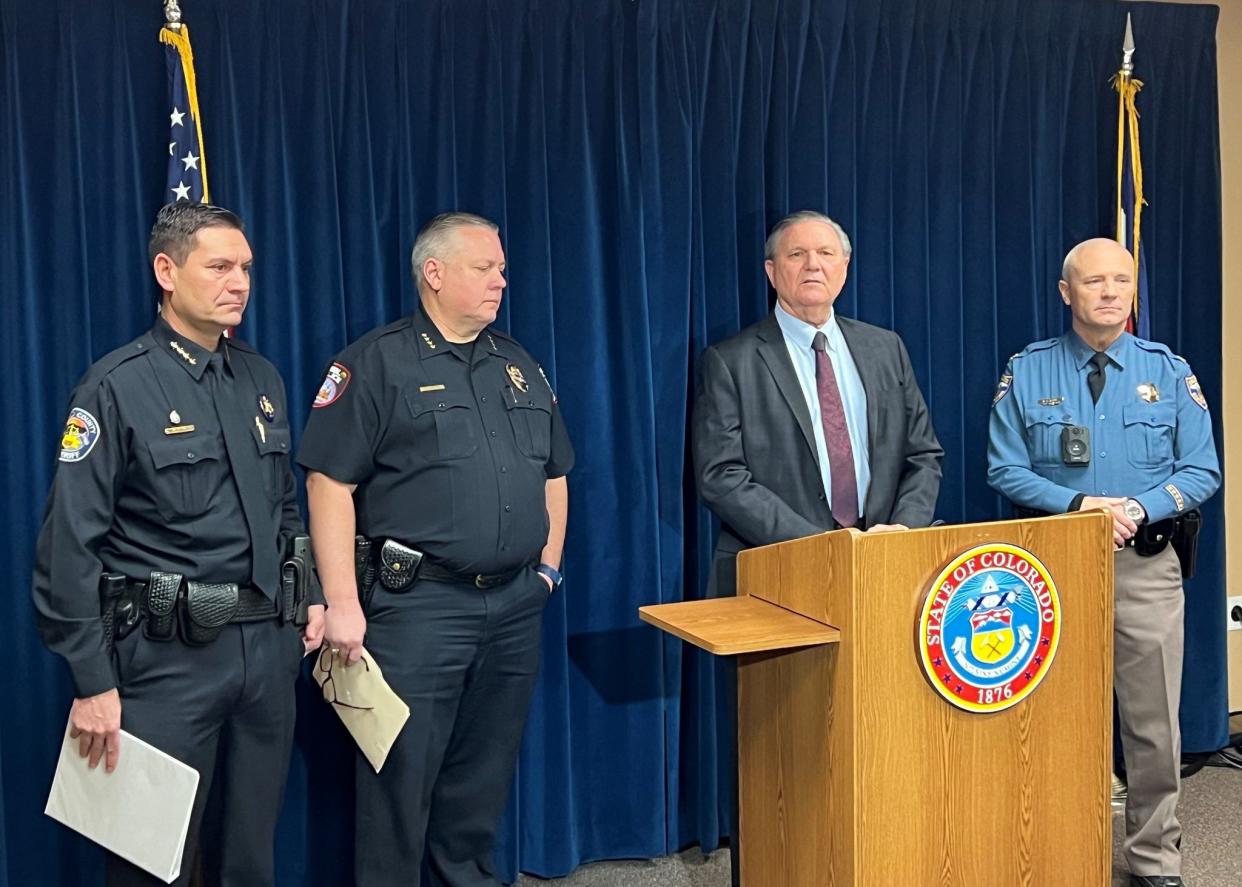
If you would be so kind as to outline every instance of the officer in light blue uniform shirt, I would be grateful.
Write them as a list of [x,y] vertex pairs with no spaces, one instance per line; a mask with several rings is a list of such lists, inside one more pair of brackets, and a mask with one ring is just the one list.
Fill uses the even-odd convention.
[[1059,289],[1072,314],[1072,332],[1032,344],[1011,358],[995,392],[989,428],[988,483],[1027,515],[1108,507],[1114,519],[1115,565],[1114,679],[1128,782],[1125,851],[1134,887],[1181,886],[1180,825],[1176,816],[1180,759],[1179,709],[1183,643],[1183,559],[1191,567],[1199,506],[1217,490],[1221,478],[1207,401],[1189,365],[1163,345],[1137,338],[1124,331],[1136,287],[1132,254],[1112,240],[1096,239],[1077,245],[1066,257]]

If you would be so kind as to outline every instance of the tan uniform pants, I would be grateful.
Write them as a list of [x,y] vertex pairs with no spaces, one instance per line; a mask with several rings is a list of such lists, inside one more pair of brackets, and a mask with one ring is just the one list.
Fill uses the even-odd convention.
[[1120,550],[1115,556],[1114,684],[1120,715],[1120,729],[1127,774],[1126,836],[1123,847],[1131,872],[1136,875],[1181,874],[1181,859],[1178,844],[1182,829],[1175,813],[1179,793],[1181,740],[1178,720],[1182,674],[1184,598],[1180,569],[1175,550],[1170,546],[1158,555],[1140,558],[1131,547]]

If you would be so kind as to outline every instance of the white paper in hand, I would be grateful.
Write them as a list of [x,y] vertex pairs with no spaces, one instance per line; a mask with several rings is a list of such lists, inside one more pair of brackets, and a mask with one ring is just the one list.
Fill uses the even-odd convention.
[[198,771],[122,730],[118,766],[109,775],[102,760],[93,771],[78,751],[79,741],[70,738],[67,726],[45,814],[169,884],[179,876],[191,812],[199,780]]

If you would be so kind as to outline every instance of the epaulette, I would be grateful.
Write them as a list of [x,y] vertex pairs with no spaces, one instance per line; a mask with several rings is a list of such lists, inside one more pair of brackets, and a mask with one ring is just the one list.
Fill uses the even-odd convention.
[[1162,355],[1172,363],[1180,363],[1184,365],[1188,365],[1187,361],[1179,355],[1174,354],[1168,346],[1159,342],[1133,337],[1133,341],[1136,347],[1149,353]]
[[118,367],[131,360],[148,354],[151,350],[145,340],[145,333],[125,345],[115,349],[94,363],[86,372],[78,384],[78,387],[99,383]]
[[412,321],[411,317],[406,316],[381,327],[374,328],[347,346],[338,354],[343,357],[347,354],[352,355],[365,350],[384,337],[409,329]]
[[1043,351],[1053,347],[1060,341],[1060,337],[1055,337],[1030,343],[1021,351],[1013,355],[1010,359],[1011,361],[1015,359]]

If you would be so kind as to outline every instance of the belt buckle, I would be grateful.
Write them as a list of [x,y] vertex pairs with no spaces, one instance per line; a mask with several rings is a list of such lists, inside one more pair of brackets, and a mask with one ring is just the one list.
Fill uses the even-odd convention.
[[476,574],[474,581],[476,588],[482,590],[487,588],[486,577],[482,574]]

